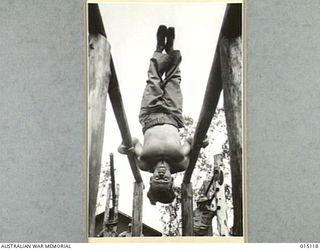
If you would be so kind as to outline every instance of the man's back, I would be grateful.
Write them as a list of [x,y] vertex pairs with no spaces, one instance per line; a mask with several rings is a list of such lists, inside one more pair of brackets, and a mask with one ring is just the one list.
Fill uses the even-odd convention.
[[185,156],[182,145],[181,146],[178,130],[177,128],[171,125],[167,124],[159,125],[150,128],[145,132],[144,139],[144,143],[141,155],[140,156],[141,165],[140,168],[146,171],[151,171],[148,169],[144,169],[144,164],[148,168],[148,166],[152,165],[160,160],[165,160],[170,164],[171,168],[171,173],[175,173],[177,172],[184,171],[186,167]]

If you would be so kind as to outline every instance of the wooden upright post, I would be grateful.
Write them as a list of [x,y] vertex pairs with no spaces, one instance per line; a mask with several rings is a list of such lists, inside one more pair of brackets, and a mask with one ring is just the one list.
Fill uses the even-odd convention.
[[[106,237],[111,237],[116,236],[117,231],[118,215],[119,184],[115,185],[114,164],[114,160],[113,155],[114,154],[110,153],[110,172],[111,182],[108,186],[107,194],[106,207],[105,211],[103,227],[103,236]],[[112,197],[112,207],[110,210],[110,197]]]
[[[103,228],[103,236],[106,237],[115,237],[117,233],[118,215],[118,210],[119,190],[119,184],[117,184],[115,190],[115,195],[111,195],[111,187],[109,184],[107,195],[106,205],[104,217]],[[110,197],[112,197],[112,202],[113,206],[110,210]]]
[[105,208],[103,224],[103,236],[106,237],[110,236],[110,234],[108,226],[110,218],[110,206],[111,192],[112,194],[111,188],[111,184],[108,184],[108,186],[106,198]]
[[205,138],[213,117],[219,100],[222,87],[220,69],[220,59],[218,47],[217,48],[215,54],[206,89],[201,111],[199,117],[197,126],[194,135],[194,139],[192,143],[192,150],[190,154],[190,160],[189,165],[185,173],[183,180],[184,183],[189,183],[199,155],[201,148],[201,144]]
[[114,216],[113,218],[115,222],[118,222],[118,212],[119,196],[119,184],[116,185],[115,201],[113,202],[114,206]]
[[191,182],[189,183],[182,183],[182,235],[185,236],[192,236],[194,235],[193,230],[193,193],[192,184]]
[[135,237],[140,237],[142,234],[142,221],[143,201],[143,192],[144,186],[142,182],[139,183],[135,182],[134,185],[133,202],[132,221],[132,236]]
[[237,25],[233,26],[231,24],[224,29],[222,35],[220,42],[220,56],[223,87],[224,99],[224,103],[230,152],[230,159],[232,182],[232,191],[234,211],[234,217],[233,236],[243,236],[243,214],[242,181],[243,177],[242,172],[242,60],[241,17],[241,4],[231,4],[229,7],[230,19],[234,21]]
[[112,204],[113,210],[112,208],[111,212],[113,218],[115,205],[116,199],[116,189],[115,176],[114,171],[115,173],[114,164],[114,158],[112,153],[111,152],[109,156],[110,158],[110,170],[111,184],[112,196],[112,200],[113,206]]
[[88,124],[88,143],[89,147],[88,151],[89,157],[89,224],[89,237],[93,237],[95,233],[95,219],[96,205],[100,173],[101,169],[101,161],[105,121],[105,109],[111,71],[110,68],[110,46],[106,38],[98,6],[97,4],[89,4],[88,14],[89,18],[89,46],[88,50],[89,60],[89,73]]

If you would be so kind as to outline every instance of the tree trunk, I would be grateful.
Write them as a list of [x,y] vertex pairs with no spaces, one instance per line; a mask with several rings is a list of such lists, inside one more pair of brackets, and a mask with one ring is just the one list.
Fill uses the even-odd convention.
[[241,36],[233,38],[229,38],[223,37],[220,41],[220,56],[224,99],[224,103],[230,151],[230,159],[232,182],[232,188],[234,212],[234,217],[233,236],[243,236],[243,211],[242,188],[242,178],[243,180],[242,171],[242,41]]
[[107,96],[110,76],[110,46],[106,38],[100,34],[89,34],[89,84],[88,117],[88,131],[89,159],[89,236],[93,238],[95,231],[95,216],[97,196],[100,172],[101,168],[101,160],[103,143],[105,119],[106,100]]

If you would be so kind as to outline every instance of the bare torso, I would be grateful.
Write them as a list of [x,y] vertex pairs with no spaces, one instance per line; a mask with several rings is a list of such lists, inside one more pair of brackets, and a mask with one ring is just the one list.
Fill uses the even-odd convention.
[[171,125],[167,124],[159,125],[150,128],[145,132],[144,139],[144,143],[140,157],[140,168],[145,171],[153,172],[152,166],[160,160],[164,160],[168,162],[171,167],[170,172],[173,173],[184,171],[189,161],[189,159],[186,155],[180,142],[179,132],[177,128]]

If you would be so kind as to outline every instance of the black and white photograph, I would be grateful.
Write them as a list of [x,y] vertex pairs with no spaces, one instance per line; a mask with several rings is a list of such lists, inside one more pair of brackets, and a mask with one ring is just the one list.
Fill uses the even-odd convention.
[[245,117],[245,93],[243,21],[244,2],[240,1],[170,2],[109,2],[87,3],[87,123],[88,239],[105,240],[110,238],[139,237],[198,237],[204,239],[244,242],[246,229],[245,212],[245,135],[244,131]]

